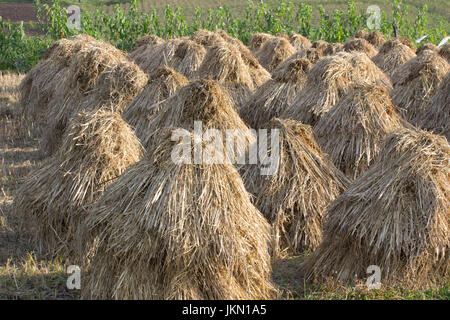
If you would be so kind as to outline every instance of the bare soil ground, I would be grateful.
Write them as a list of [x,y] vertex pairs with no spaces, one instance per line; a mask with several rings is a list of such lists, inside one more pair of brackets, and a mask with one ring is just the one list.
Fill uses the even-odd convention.
[[33,4],[29,3],[11,3],[9,4],[0,4],[0,16],[2,16],[5,21],[16,22],[24,21],[25,22],[33,21],[37,21],[36,10]]

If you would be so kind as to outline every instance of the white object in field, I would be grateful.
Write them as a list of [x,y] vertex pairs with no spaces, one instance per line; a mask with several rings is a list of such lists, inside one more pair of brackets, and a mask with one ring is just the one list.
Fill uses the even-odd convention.
[[415,39],[415,43],[417,43],[417,44],[421,42],[427,37],[429,36],[427,35],[425,35],[420,38],[416,40]]
[[440,47],[447,43],[450,38],[450,37],[446,37],[437,45]]

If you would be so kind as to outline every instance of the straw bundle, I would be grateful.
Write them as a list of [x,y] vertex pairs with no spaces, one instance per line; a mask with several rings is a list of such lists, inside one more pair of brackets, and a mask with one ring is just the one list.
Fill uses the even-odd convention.
[[368,36],[368,32],[365,30],[359,30],[349,39],[364,39]]
[[165,42],[165,40],[155,35],[145,35],[137,40],[135,46],[131,50],[128,56],[131,60],[135,61],[138,65],[142,62],[141,59],[144,59],[150,55],[153,51],[155,47]]
[[[86,220],[86,233],[94,240],[97,236],[98,242],[82,292],[83,298],[109,299],[269,299],[274,297],[275,290],[270,280],[271,267],[268,246],[270,227],[258,210],[252,205],[239,174],[232,165],[178,164],[171,159],[172,151],[180,141],[172,142],[171,136],[176,128],[164,133],[163,138],[153,152],[131,168],[106,190],[102,198],[92,207]],[[187,138],[193,137],[186,131]]]
[[373,31],[369,33],[364,37],[371,45],[373,45],[377,50],[381,48],[382,46],[386,41],[384,35],[379,31]]
[[278,67],[273,76],[273,79],[268,81],[256,90],[255,92],[244,105],[239,112],[244,121],[252,128],[258,128],[269,121],[274,117],[278,117],[289,105],[297,94],[303,87],[306,81],[307,75],[312,63],[305,59],[295,59],[283,64],[283,68]]
[[436,53],[439,53],[440,48],[437,46],[431,43],[426,43],[422,45],[416,50],[416,55],[419,55],[426,50],[430,50]]
[[142,148],[131,128],[122,120],[118,114],[108,111],[100,110],[93,112],[82,112],[72,119],[70,127],[58,152],[41,167],[32,173],[21,186],[15,198],[15,213],[20,219],[23,232],[32,236],[38,247],[52,255],[60,255],[65,256],[73,253],[77,244],[77,231],[85,215],[85,207],[98,198],[109,183],[123,173],[128,166],[141,159]]
[[450,43],[447,43],[440,48],[439,53],[442,57],[446,59],[449,64],[450,64]]
[[398,69],[404,64],[416,56],[414,50],[407,46],[403,44],[400,40],[396,39],[392,39],[385,42],[381,47],[377,55],[373,58],[373,62],[386,74],[391,78]]
[[288,58],[293,55],[296,51],[295,49],[286,38],[282,37],[275,37],[268,40],[263,46],[256,54],[256,58],[264,68],[270,72],[274,71],[275,68]]
[[317,49],[323,56],[324,51],[328,48],[329,44],[329,43],[323,40],[319,40],[315,42],[314,42],[311,47]]
[[211,47],[210,48],[202,64],[198,70],[197,78],[202,79],[212,79],[217,81],[229,90],[239,109],[255,89],[255,85],[252,79],[249,69],[242,59],[239,49],[235,45],[224,43],[220,43]]
[[311,41],[307,38],[301,35],[301,34],[294,33],[289,36],[289,40],[291,44],[295,49],[296,51],[305,50],[311,47],[312,45]]
[[335,166],[341,170],[349,179],[354,179],[361,175],[371,164],[380,151],[380,145],[387,135],[401,126],[401,120],[390,100],[389,92],[381,86],[362,84],[351,88],[328,113],[323,116],[314,127],[314,134],[323,151],[329,154]]
[[189,39],[208,48],[215,45],[219,44],[225,41],[225,39],[219,34],[218,33],[207,30],[200,30],[196,32]]
[[142,142],[149,133],[149,116],[156,112],[161,105],[160,102],[163,101],[172,95],[180,88],[188,84],[188,79],[181,74],[168,67],[160,67],[149,75],[149,81],[140,94],[137,95],[127,109],[122,114],[123,119],[134,128],[135,133]]
[[48,112],[48,122],[45,128],[40,148],[48,155],[53,154],[59,146],[71,116],[83,110],[97,109],[103,106],[121,112],[132,99],[140,92],[147,82],[147,76],[141,71],[137,65],[127,60],[120,51],[109,45],[104,45],[100,43],[100,45],[91,45],[79,51],[67,69],[65,76],[55,89],[55,93],[50,103],[51,107]]
[[421,54],[407,62],[401,67],[397,71],[393,76],[393,80],[394,88],[391,95],[393,103],[398,107],[401,114],[405,119],[409,121],[417,117],[422,117],[428,113],[429,101],[436,91],[441,81],[450,70],[450,66],[446,60],[433,51],[425,50]]
[[323,55],[325,56],[329,55],[333,55],[337,53],[337,52],[344,51],[344,44],[340,43],[329,43],[325,50],[323,50]]
[[234,101],[228,93],[226,89],[220,85],[217,81],[201,79],[197,80],[178,90],[176,94],[165,100],[157,113],[152,114],[149,118],[148,128],[153,131],[142,140],[146,149],[150,149],[156,143],[157,137],[161,128],[170,127],[179,127],[190,131],[194,130],[194,121],[201,121],[204,130],[211,129],[216,129],[224,133],[228,130],[239,130],[240,142],[237,146],[237,156],[241,155],[246,151],[249,144],[254,142],[255,138],[235,110]]
[[425,129],[432,131],[437,134],[444,135],[450,142],[450,73],[447,73],[446,77],[442,80],[440,85],[436,92],[431,99],[427,108],[427,112],[424,114],[418,114],[411,122]]
[[339,98],[348,92],[349,88],[354,85],[362,83],[377,84],[385,88],[390,89],[390,82],[384,74],[371,61],[365,53],[354,53],[340,52],[335,55],[323,58],[312,67],[308,75],[307,81],[304,87],[297,95],[293,102],[285,111],[282,115],[283,118],[290,118],[301,121],[303,123],[313,125],[338,102]]
[[204,59],[208,51],[201,45],[191,40],[183,40],[178,46],[173,57],[170,62],[169,66],[189,79],[195,78],[196,73]]
[[273,35],[265,33],[261,33],[259,32],[254,34],[253,35],[249,41],[249,47],[252,53],[254,54],[260,49],[261,49],[266,42],[274,37]]
[[26,74],[20,85],[20,104],[23,109],[23,114],[29,116],[41,125],[45,125],[46,121],[46,114],[50,102],[54,94],[55,86],[61,82],[63,77],[66,77],[67,68],[77,53],[84,48],[94,43],[99,43],[88,35],[78,35],[73,37],[56,41],[53,45],[48,48],[42,60]]
[[367,54],[370,58],[374,57],[378,52],[367,40],[358,38],[356,39],[350,39],[345,42],[343,47],[344,51],[349,52],[355,52],[353,51],[359,52],[363,52]]
[[302,267],[308,278],[333,275],[336,280],[351,283],[356,279],[367,279],[366,269],[371,265],[378,265],[381,270],[381,282],[387,284],[398,281],[414,286],[425,286],[449,276],[449,254],[450,244],[449,221],[450,205],[448,196],[450,181],[450,147],[445,138],[422,131],[403,129],[390,135],[385,141],[376,162],[328,207],[329,217],[324,227],[324,240],[315,252],[307,258]]
[[246,165],[242,170],[242,174],[247,190],[255,195],[255,204],[272,225],[272,249],[274,257],[282,257],[301,254],[306,250],[314,250],[320,243],[322,236],[322,225],[326,206],[338,195],[343,192],[348,182],[341,172],[334,167],[317,145],[312,135],[311,127],[292,120],[281,120],[274,117],[265,127],[270,130],[279,130],[280,152],[278,162],[278,170],[275,175],[267,176],[261,176],[259,166]]

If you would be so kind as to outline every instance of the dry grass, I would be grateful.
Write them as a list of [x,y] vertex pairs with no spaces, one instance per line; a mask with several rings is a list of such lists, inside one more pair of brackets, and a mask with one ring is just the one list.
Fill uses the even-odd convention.
[[292,118],[306,124],[313,125],[336,104],[341,97],[346,94],[351,86],[362,83],[375,84],[379,85],[389,90],[391,86],[390,82],[381,70],[376,67],[366,54],[362,53],[354,53],[340,52],[332,56],[327,56],[318,61],[310,70],[307,81],[304,87],[297,95],[293,102],[285,111],[282,115],[283,118]]
[[372,31],[365,36],[365,39],[378,50],[379,50],[386,41],[384,35],[379,31]]
[[439,53],[442,57],[446,59],[449,64],[450,64],[450,43],[447,43],[440,48]]
[[294,54],[296,50],[291,44],[288,39],[280,36],[269,39],[256,53],[255,56],[260,63],[264,68],[270,72],[273,72],[281,63]]
[[378,52],[368,41],[364,39],[357,38],[355,39],[350,39],[345,42],[343,48],[344,51],[349,52],[355,52],[353,51],[366,53],[370,58],[374,57]]
[[441,82],[441,84],[431,99],[426,110],[428,111],[423,114],[418,114],[416,118],[412,119],[412,122],[422,128],[432,131],[437,134],[444,135],[449,142],[450,140],[450,73],[447,73],[446,77]]
[[236,104],[237,110],[241,108],[247,99],[255,89],[255,87],[250,70],[242,58],[241,54],[238,47],[232,44],[223,42],[209,48],[208,52],[203,62],[198,71],[197,78],[202,79],[212,79],[217,81],[229,91],[233,98]]
[[392,101],[398,108],[400,113],[406,120],[411,121],[416,118],[424,117],[428,112],[429,106],[429,102],[443,79],[450,70],[450,66],[446,60],[433,51],[428,50],[424,50],[421,54],[407,62],[401,67],[397,71],[392,77],[394,88],[391,94]]
[[155,112],[157,112],[162,105],[161,102],[173,95],[180,88],[188,84],[189,82],[187,78],[181,74],[168,67],[160,67],[150,74],[148,83],[144,88],[133,100],[127,109],[123,112],[122,116],[134,130],[137,137],[143,142],[153,129],[149,127],[149,117]]
[[147,82],[148,78],[135,63],[128,61],[124,56],[121,51],[108,44],[98,43],[88,45],[77,53],[69,66],[65,70],[61,82],[56,85],[53,96],[49,104],[50,108],[46,114],[48,120],[43,130],[43,138],[41,142],[41,149],[47,155],[53,154],[61,144],[61,140],[68,125],[70,118],[78,112],[85,110],[94,110],[103,107],[107,107],[120,113],[142,89]]
[[275,175],[262,176],[258,165],[248,165],[243,168],[242,174],[247,190],[255,196],[255,204],[272,225],[272,248],[273,256],[277,258],[293,255],[297,255],[309,250],[313,250],[320,244],[322,237],[322,225],[325,209],[330,202],[346,188],[348,181],[340,171],[336,169],[326,156],[320,149],[313,138],[311,127],[292,120],[282,120],[275,118],[263,127],[272,130],[279,130],[280,152],[278,170]]
[[265,33],[254,33],[249,41],[249,45],[248,45],[252,53],[254,54],[262,48],[266,42],[274,37],[273,35]]
[[[163,102],[160,111],[150,116],[148,128],[153,131],[143,140],[143,144],[147,150],[152,149],[157,142],[161,129],[168,127],[179,127],[190,131],[194,130],[194,121],[202,121],[203,130],[212,129],[216,129],[225,134],[226,130],[238,130],[239,134],[237,146],[237,156],[244,154],[250,143],[254,142],[255,138],[244,122],[236,112],[233,100],[224,87],[214,80],[197,80],[180,89],[172,96]],[[230,159],[234,158],[230,154]]]
[[424,287],[449,278],[449,256],[450,240],[449,236],[450,204],[448,199],[450,176],[450,146],[445,138],[422,131],[404,129],[393,133],[386,139],[376,162],[328,207],[329,218],[324,227],[324,240],[317,250],[307,258],[302,268],[309,278],[321,279],[328,276],[345,283],[350,283],[367,277],[366,270],[369,265],[377,265],[382,269],[381,282],[385,285],[392,283],[403,283],[411,287]]
[[131,128],[121,119],[119,114],[109,111],[100,110],[93,112],[82,112],[72,119],[68,131],[58,152],[38,169],[31,173],[21,185],[15,196],[14,209],[14,215],[20,220],[19,227],[23,234],[31,237],[41,253],[53,256],[58,255],[73,258],[76,251],[78,229],[84,219],[86,207],[99,197],[103,192],[106,186],[123,173],[128,166],[136,162],[141,158],[142,148]]
[[416,55],[419,55],[426,50],[430,50],[436,53],[439,53],[440,48],[437,46],[431,43],[426,43],[422,45],[416,50]]
[[379,86],[363,84],[351,88],[347,94],[343,96],[335,106],[319,120],[314,129],[314,134],[323,151],[329,154],[335,166],[341,170],[348,178],[355,179],[365,171],[372,163],[374,159],[379,153],[381,144],[388,134],[402,126],[402,122],[390,100],[389,92]]
[[295,49],[296,51],[305,50],[311,47],[312,45],[311,41],[307,38],[301,35],[302,34],[293,33],[289,36],[289,40],[291,44]]
[[400,40],[396,39],[390,39],[383,44],[380,49],[377,55],[373,59],[374,63],[384,72],[391,78],[398,69],[404,64],[416,56],[414,50],[407,46],[403,44]]
[[252,205],[240,176],[232,165],[176,164],[171,159],[172,148],[181,141],[171,142],[172,129],[164,130],[162,138],[152,153],[131,168],[117,181],[108,188],[104,195],[92,208],[86,221],[87,229],[85,233],[97,238],[98,244],[82,291],[84,298],[107,299],[267,299],[274,297],[275,291],[270,279],[271,269],[268,245],[270,234],[269,226],[259,211]]
[[306,81],[311,64],[307,59],[290,59],[280,67],[274,72],[273,79],[268,81],[256,90],[255,92],[244,105],[241,109],[239,113],[246,123],[252,128],[258,128],[269,121],[274,117],[278,117],[289,105],[297,94],[303,87]]
[[0,72],[0,107],[9,105],[18,101],[20,96],[20,91],[18,87],[25,75],[21,74],[9,73]]

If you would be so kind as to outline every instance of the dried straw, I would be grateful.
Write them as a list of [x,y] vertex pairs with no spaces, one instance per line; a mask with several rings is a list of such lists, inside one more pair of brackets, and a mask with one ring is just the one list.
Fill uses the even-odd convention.
[[395,106],[391,104],[389,93],[386,89],[376,85],[360,84],[350,89],[329,112],[324,115],[314,127],[314,134],[323,151],[329,154],[335,166],[341,170],[348,178],[355,179],[363,173],[372,163],[375,157],[379,154],[382,141],[393,131],[402,126],[402,121],[396,112]]
[[297,94],[303,87],[306,81],[308,72],[312,64],[307,59],[298,59],[290,60],[286,63],[282,64],[283,68],[278,67],[273,76],[273,79],[268,81],[256,90],[255,92],[244,105],[241,109],[239,113],[246,123],[252,128],[258,128],[269,121],[274,117],[278,117],[289,105]]
[[392,39],[385,42],[381,47],[377,55],[373,58],[373,62],[386,74],[391,78],[398,69],[408,61],[415,57],[416,55],[413,49],[403,44],[400,40],[396,39]]
[[77,244],[77,233],[86,213],[86,207],[100,196],[104,191],[105,187],[120,175],[130,165],[141,159],[142,148],[137,138],[130,127],[121,119],[119,114],[103,110],[92,112],[82,112],[72,119],[70,127],[58,152],[44,163],[42,167],[32,172],[20,187],[15,198],[14,209],[21,222],[21,229],[23,233],[31,236],[41,250],[51,255],[69,256],[75,252]]
[[422,131],[403,129],[391,134],[385,141],[378,157],[374,164],[328,207],[328,219],[324,227],[323,242],[313,254],[308,257],[301,268],[308,278],[320,278],[332,276],[337,280],[346,283],[354,283],[354,280],[367,278],[366,270],[371,265],[379,266],[381,270],[381,282],[385,284],[400,283],[414,287],[424,287],[449,277],[450,237],[449,227],[450,215],[449,191],[450,179],[450,147],[445,138]]
[[296,51],[305,50],[311,47],[312,45],[311,41],[307,38],[300,34],[294,33],[289,36],[289,40],[291,44],[295,49]]
[[322,224],[326,207],[337,196],[344,191],[348,181],[339,170],[337,170],[320,149],[313,138],[311,127],[292,120],[282,120],[275,118],[264,126],[270,130],[279,130],[280,155],[278,161],[278,170],[275,175],[261,176],[259,165],[245,165],[242,174],[247,190],[255,195],[255,204],[269,221],[272,225],[272,254],[277,258],[300,254],[307,250],[313,250],[320,244],[322,236]]
[[364,39],[357,38],[355,39],[350,39],[344,43],[343,49],[347,52],[363,52],[367,54],[370,58],[374,57],[378,52],[368,41]]
[[103,197],[96,202],[86,220],[86,233],[92,239],[97,239],[98,244],[82,289],[83,298],[109,299],[269,299],[274,297],[275,291],[270,279],[271,268],[268,246],[270,227],[258,210],[252,205],[241,178],[233,165],[177,164],[171,160],[172,149],[181,141],[170,141],[173,130],[167,130],[153,152],[131,168],[106,190]]
[[271,72],[284,61],[291,56],[297,51],[290,43],[286,38],[278,36],[268,40],[263,46],[256,54],[255,56],[262,66],[267,70]]

